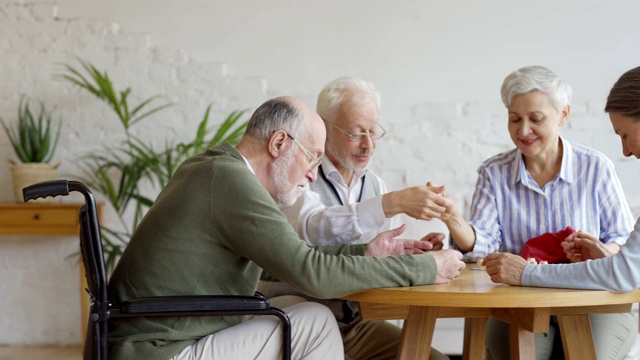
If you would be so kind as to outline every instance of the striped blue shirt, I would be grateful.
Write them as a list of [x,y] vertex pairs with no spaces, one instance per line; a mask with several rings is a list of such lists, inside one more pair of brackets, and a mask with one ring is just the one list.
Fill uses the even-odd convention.
[[611,161],[598,151],[576,144],[572,145],[567,141],[561,138],[564,150],[559,174],[541,188],[526,169],[521,153],[517,148],[497,155],[485,161],[478,170],[478,176],[471,206],[471,215],[469,223],[474,229],[476,234],[476,241],[473,249],[469,255],[483,257],[495,251],[519,253],[523,245],[527,240],[547,232],[556,232],[570,226],[577,230],[585,231],[599,238],[601,242],[624,244],[633,228],[633,218],[619,181]]

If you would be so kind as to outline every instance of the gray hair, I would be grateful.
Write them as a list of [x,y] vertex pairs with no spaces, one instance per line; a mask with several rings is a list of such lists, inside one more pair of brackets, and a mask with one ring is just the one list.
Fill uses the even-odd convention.
[[272,134],[278,130],[283,130],[295,138],[298,138],[302,133],[304,129],[305,123],[298,109],[287,100],[279,98],[275,98],[267,101],[257,108],[252,115],[246,128],[245,135],[249,135],[266,142]]
[[555,72],[543,66],[529,66],[518,69],[507,76],[504,80],[501,89],[502,100],[505,106],[509,107],[514,97],[536,90],[541,92],[548,96],[556,109],[560,111],[571,103],[572,90],[569,84]]
[[376,91],[374,85],[361,79],[346,77],[341,77],[326,85],[322,90],[318,96],[316,108],[317,112],[324,120],[335,121],[338,112],[341,106],[346,103],[353,105],[358,105],[367,102],[374,101],[379,111],[380,107],[380,93]]

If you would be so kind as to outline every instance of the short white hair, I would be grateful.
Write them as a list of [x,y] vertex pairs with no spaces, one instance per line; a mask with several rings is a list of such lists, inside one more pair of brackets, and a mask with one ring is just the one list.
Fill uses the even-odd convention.
[[543,66],[528,66],[519,69],[508,75],[504,80],[501,89],[501,96],[504,104],[508,109],[514,97],[534,91],[539,91],[547,95],[557,110],[561,111],[571,102],[572,90],[569,84],[557,73]]
[[357,105],[373,101],[379,111],[380,108],[381,96],[372,84],[361,79],[346,77],[341,77],[326,85],[319,94],[317,100],[316,111],[324,120],[331,121],[335,121],[338,112],[342,104]]

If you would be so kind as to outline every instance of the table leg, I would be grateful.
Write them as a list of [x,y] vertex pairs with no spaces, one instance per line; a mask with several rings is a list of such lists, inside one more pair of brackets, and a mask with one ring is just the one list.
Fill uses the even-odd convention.
[[513,325],[509,325],[510,343],[510,358],[513,360],[523,360],[525,359],[532,360],[536,359],[535,354],[534,333]]
[[559,315],[557,316],[566,360],[596,360],[596,355],[592,332],[588,315]]
[[432,339],[439,307],[429,307],[411,306],[407,318],[404,323],[400,343],[400,348],[397,355],[397,360],[429,359],[429,357]]
[[486,335],[486,328],[487,318],[465,318],[464,336],[463,355],[463,360],[483,360],[484,356]]

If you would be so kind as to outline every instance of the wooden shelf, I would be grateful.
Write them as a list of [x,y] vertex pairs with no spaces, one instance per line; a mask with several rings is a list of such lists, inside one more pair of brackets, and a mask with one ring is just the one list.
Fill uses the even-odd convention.
[[[39,203],[2,203],[0,206],[0,235],[72,235],[79,236],[79,212],[83,204]],[[89,305],[88,295],[84,289],[87,287],[82,264],[80,262],[80,273],[81,283],[80,287],[81,305],[81,323],[82,345],[84,348],[84,338],[86,331]],[[102,211],[102,204],[97,204],[98,219],[101,221]]]
[[77,235],[79,231],[78,218],[80,209],[83,204],[62,204],[48,203],[20,204],[16,203],[14,204],[0,204],[0,234],[15,234],[70,235]]

